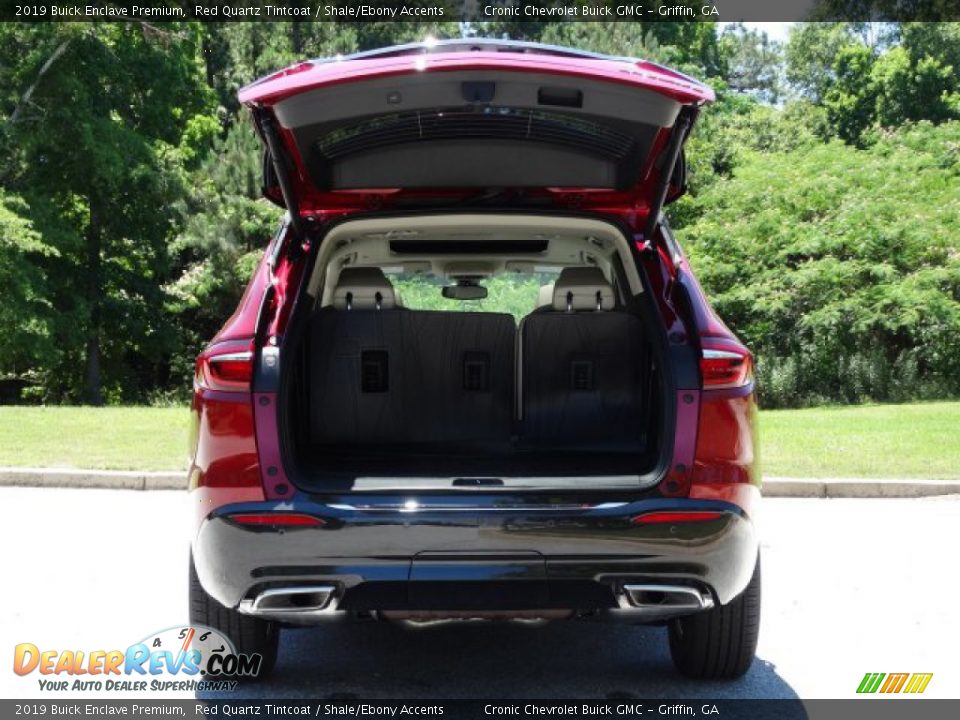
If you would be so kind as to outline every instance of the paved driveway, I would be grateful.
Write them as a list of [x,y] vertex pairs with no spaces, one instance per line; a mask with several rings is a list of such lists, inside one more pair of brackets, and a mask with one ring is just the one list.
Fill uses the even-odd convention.
[[[274,680],[245,688],[244,696],[339,698],[565,697],[604,698],[851,697],[865,672],[934,672],[926,696],[960,697],[960,667],[955,656],[960,620],[956,553],[960,545],[960,499],[956,497],[907,500],[766,500],[759,520],[763,539],[763,623],[758,661],[743,680],[733,683],[696,683],[679,679],[672,671],[663,629],[568,623],[541,625],[468,623],[416,627],[379,623],[286,631]],[[29,641],[44,649],[121,649],[153,632],[185,622],[188,497],[180,492],[0,488],[0,532],[5,568],[0,646],[7,659],[0,667],[0,696],[41,697],[36,674],[20,679],[9,670],[14,644]]]

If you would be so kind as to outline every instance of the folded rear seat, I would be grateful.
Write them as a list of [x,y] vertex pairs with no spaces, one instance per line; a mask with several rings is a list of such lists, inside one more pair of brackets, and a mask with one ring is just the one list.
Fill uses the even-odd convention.
[[311,434],[314,445],[354,449],[424,451],[505,451],[509,449],[512,432],[515,323],[511,315],[505,314],[397,310],[395,290],[378,268],[348,268],[341,271],[331,306],[323,308],[313,317],[310,335],[311,378],[310,383]]
[[403,376],[409,408],[406,416],[418,434],[417,441],[443,445],[445,450],[509,451],[513,431],[513,409],[516,324],[510,314],[467,312],[411,311],[405,314],[404,335],[408,350]]
[[648,402],[646,395],[650,359],[641,321],[635,315],[616,308],[613,290],[599,269],[590,267],[565,268],[555,283],[551,310],[540,308],[524,318],[520,327],[521,443],[528,448],[561,450],[572,447],[582,450],[641,452],[646,449],[645,426]]
[[[333,298],[333,305],[322,308],[313,318],[310,334],[310,407],[312,440],[318,444],[394,443],[402,441],[397,429],[404,427],[404,402],[397,389],[398,349],[402,347],[403,331],[401,320],[406,313],[398,310],[392,285],[378,268],[346,268],[341,271]],[[390,349],[394,350],[391,364]]]

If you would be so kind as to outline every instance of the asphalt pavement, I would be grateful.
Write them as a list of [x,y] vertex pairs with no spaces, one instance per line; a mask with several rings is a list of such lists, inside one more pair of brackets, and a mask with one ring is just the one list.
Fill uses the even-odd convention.
[[[757,520],[762,536],[763,616],[758,659],[746,677],[736,682],[708,683],[683,680],[672,671],[664,629],[576,623],[439,623],[422,626],[386,623],[363,623],[284,631],[278,665],[273,678],[218,697],[385,699],[444,698],[781,698],[852,697],[865,672],[933,672],[926,697],[960,697],[960,670],[955,655],[960,626],[956,551],[960,544],[960,496],[911,499],[767,499]],[[0,697],[53,697],[39,688],[39,673],[21,677],[10,671],[14,645],[27,641],[46,651],[125,649],[129,644],[186,621],[187,540],[190,526],[189,496],[181,492],[2,487],[0,493],[4,516],[0,531],[5,579],[1,602],[0,649],[9,659],[0,666]]]

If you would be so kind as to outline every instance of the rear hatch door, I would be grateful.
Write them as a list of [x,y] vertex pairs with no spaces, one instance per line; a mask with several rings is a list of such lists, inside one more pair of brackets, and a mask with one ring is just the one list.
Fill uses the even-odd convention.
[[[480,197],[492,190],[519,198],[576,199],[580,205],[596,202],[639,209],[654,204],[661,174],[671,172],[667,202],[683,192],[682,160],[665,170],[671,154],[671,131],[684,116],[682,144],[698,107],[714,98],[710,88],[686,76],[648,62],[530,44],[493,41],[452,42],[406,46],[336,59],[301,63],[241,89],[240,100],[253,110],[262,134],[265,121],[276,127],[290,170],[290,184],[301,212],[342,206],[348,196],[365,195],[365,202],[378,207],[401,198]],[[268,172],[264,193],[280,203],[281,193],[274,172]]]

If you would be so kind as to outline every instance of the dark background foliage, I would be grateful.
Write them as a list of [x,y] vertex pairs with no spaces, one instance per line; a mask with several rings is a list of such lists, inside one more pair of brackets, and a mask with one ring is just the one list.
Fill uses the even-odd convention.
[[785,46],[745,27],[697,23],[490,23],[482,24],[342,23],[0,24],[0,400],[79,403],[177,402],[187,394],[194,355],[232,310],[279,217],[276,208],[260,199],[257,141],[235,99],[238,86],[297,60],[461,33],[539,41],[658,60],[709,81],[720,99],[705,113],[689,145],[691,193],[670,209],[671,220],[718,311],[757,353],[765,406],[960,396],[960,23],[796,25]]

